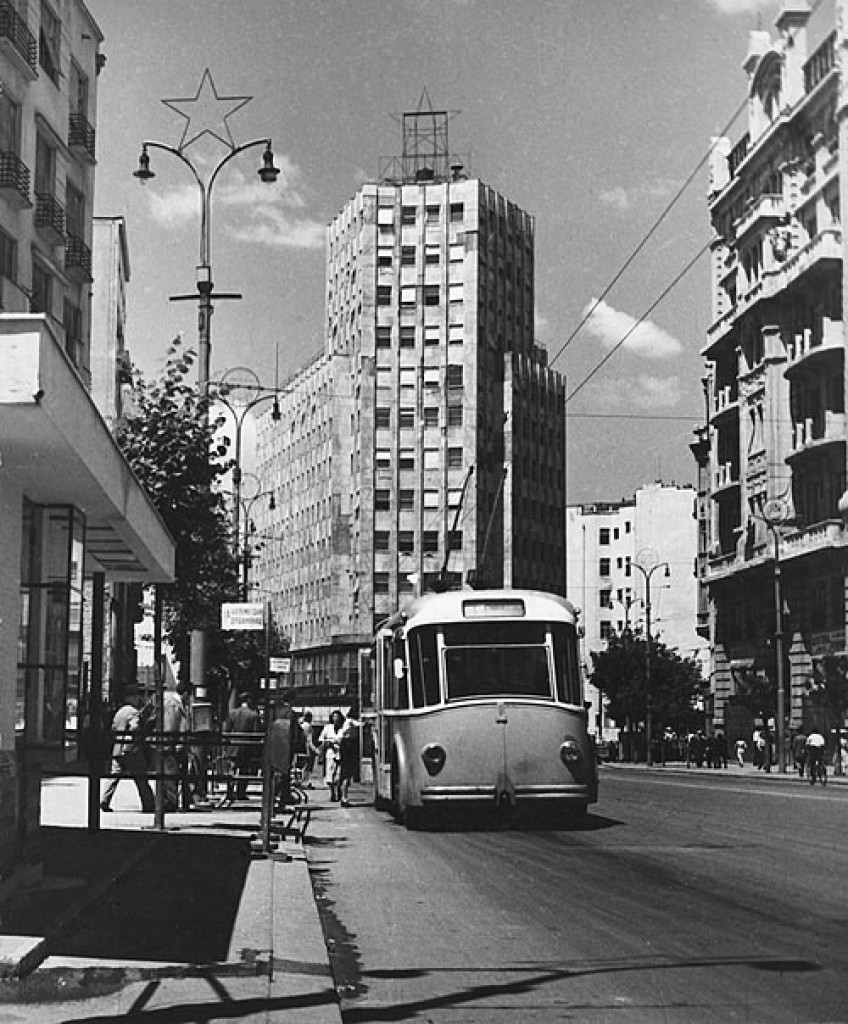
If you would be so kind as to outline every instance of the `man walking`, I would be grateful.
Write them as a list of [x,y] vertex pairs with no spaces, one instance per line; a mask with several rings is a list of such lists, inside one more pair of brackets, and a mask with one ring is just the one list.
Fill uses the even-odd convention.
[[111,803],[121,778],[132,778],[138,791],[142,813],[152,813],[155,805],[154,793],[146,776],[148,765],[148,752],[138,710],[132,702],[128,701],[116,711],[112,723],[112,733],[114,738],[111,769],[112,778],[103,793],[100,805],[102,811],[111,812]]
[[226,755],[232,762],[232,775],[228,783],[227,800],[247,800],[248,778],[256,761],[257,748],[250,742],[250,738],[261,731],[261,718],[254,706],[252,695],[244,691],[240,696],[238,705],[229,715],[224,726],[224,732],[234,734],[233,741],[226,749]]

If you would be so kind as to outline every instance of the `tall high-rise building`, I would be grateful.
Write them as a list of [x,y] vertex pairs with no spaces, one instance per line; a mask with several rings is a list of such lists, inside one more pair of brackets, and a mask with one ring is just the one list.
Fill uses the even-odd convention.
[[845,334],[843,311],[846,265],[841,216],[848,120],[845,102],[846,12],[844,0],[814,4],[786,2],[775,21],[776,36],[764,30],[752,31],[743,67],[747,75],[747,123],[738,139],[716,139],[712,157],[709,205],[713,228],[712,263],[713,316],[706,343],[708,416],[691,447],[699,466],[699,573],[703,594],[698,620],[712,644],[713,722],[734,730],[751,729],[750,710],[738,698],[759,678],[781,695],[788,730],[814,718],[824,725],[825,709],[816,703],[816,663],[826,654],[844,652],[846,645],[846,537],[839,502],[846,489]]
[[324,657],[333,647],[367,645],[376,624],[414,595],[432,587],[489,584],[564,592],[564,385],[534,338],[534,223],[531,216],[468,172],[447,148],[447,111],[421,110],[403,115],[403,155],[387,165],[378,182],[364,184],[328,227],[326,281],[327,353],[286,385],[281,424],[265,416],[259,432],[259,465],[263,486],[280,490],[275,510],[263,513],[263,528],[271,537],[258,568],[262,586],[273,594],[278,620],[291,635],[297,682],[348,679],[358,670],[351,655],[343,668]]

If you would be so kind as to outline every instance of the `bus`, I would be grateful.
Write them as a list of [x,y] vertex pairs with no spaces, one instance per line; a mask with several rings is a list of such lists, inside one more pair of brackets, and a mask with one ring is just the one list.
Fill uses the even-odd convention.
[[559,596],[530,590],[463,590],[428,594],[414,600],[379,626],[375,639],[374,738],[375,806],[389,810],[409,828],[417,827],[429,813],[446,808],[474,808],[504,811],[520,809],[555,810],[576,819],[582,817],[598,795],[597,761],[588,731],[578,650],[577,613],[572,604]]

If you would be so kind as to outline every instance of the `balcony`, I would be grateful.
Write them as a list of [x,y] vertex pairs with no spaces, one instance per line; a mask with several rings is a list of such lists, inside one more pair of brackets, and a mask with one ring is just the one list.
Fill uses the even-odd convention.
[[735,385],[728,384],[716,389],[713,416],[713,421],[717,420],[727,418],[738,410],[738,395]]
[[68,234],[65,245],[65,269],[69,276],[78,283],[93,281],[92,268],[92,254],[90,249],[81,238],[72,234]]
[[823,316],[818,332],[808,328],[795,335],[788,345],[789,364],[783,374],[788,378],[800,373],[835,372],[835,364],[843,359],[843,323]]
[[0,194],[14,205],[20,208],[31,205],[29,193],[30,189],[30,170],[13,151],[0,152]]
[[746,235],[756,229],[763,227],[767,228],[782,219],[786,213],[786,205],[782,195],[764,193],[752,201],[745,211],[734,224],[734,229],[737,245],[741,244]]
[[49,240],[57,245],[65,241],[65,210],[53,194],[43,193],[36,193],[35,227]]
[[14,63],[27,75],[32,79],[37,78],[38,43],[24,20],[7,0],[0,0],[0,50],[7,52]]
[[720,492],[725,492],[739,487],[738,471],[731,461],[718,464],[714,477],[713,492],[713,498],[722,496]]
[[806,62],[803,66],[805,93],[811,93],[836,65],[836,32],[832,32]]
[[845,443],[845,413],[824,410],[816,415],[800,420],[792,424],[793,436],[793,449],[787,457],[787,463],[813,451],[818,453],[828,445]]
[[68,146],[74,150],[82,150],[85,155],[92,163],[95,159],[95,147],[96,133],[94,128],[83,114],[77,113],[71,113],[69,121]]

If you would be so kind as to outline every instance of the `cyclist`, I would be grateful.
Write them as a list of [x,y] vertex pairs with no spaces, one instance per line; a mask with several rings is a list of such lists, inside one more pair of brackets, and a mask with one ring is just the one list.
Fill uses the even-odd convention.
[[826,741],[824,735],[815,725],[810,731],[806,741],[806,759],[809,770],[811,786],[822,773],[823,776],[822,782],[826,781],[826,767],[824,761]]

